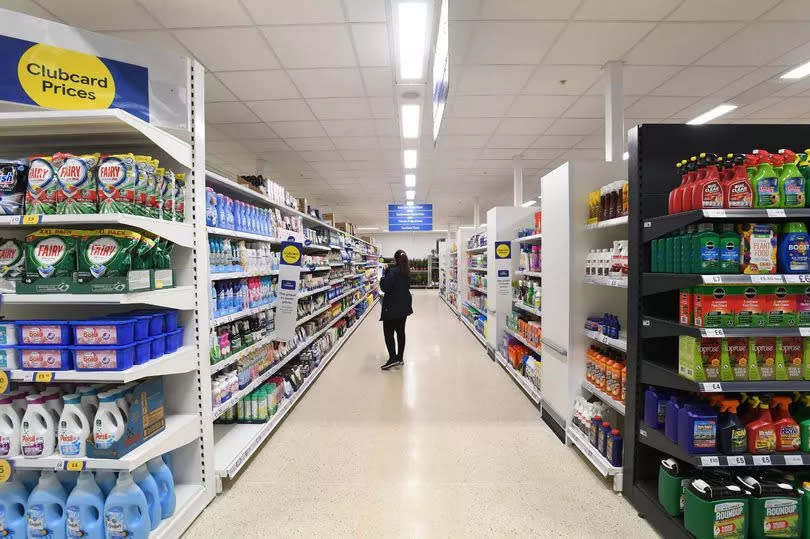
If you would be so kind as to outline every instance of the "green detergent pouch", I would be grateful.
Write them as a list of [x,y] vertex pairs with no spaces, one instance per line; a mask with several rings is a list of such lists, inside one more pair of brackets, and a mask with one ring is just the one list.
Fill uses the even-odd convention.
[[167,169],[164,174],[160,188],[160,196],[158,201],[160,212],[160,218],[169,221],[173,220],[174,206],[174,197],[176,185],[176,180],[174,172]]
[[23,243],[15,239],[2,239],[0,242],[0,278],[11,281],[20,281],[24,274],[24,267],[25,251]]
[[185,199],[185,173],[177,173],[175,176],[175,181],[174,210],[174,220],[178,222],[184,222],[185,210],[184,197]]
[[100,154],[73,155],[68,153],[58,153],[53,156],[53,166],[56,172],[59,191],[56,206],[56,212],[61,215],[70,214],[95,214],[98,210],[97,176]]
[[26,236],[25,245],[26,254],[25,263],[25,281],[30,281],[42,278],[65,277],[72,277],[76,269],[76,238],[73,231],[68,229],[50,228],[46,229],[40,229]]
[[133,250],[132,255],[132,270],[145,270],[152,269],[152,254],[156,244],[155,238],[151,238],[146,234],[142,234],[137,245]]
[[151,156],[135,155],[137,173],[135,179],[133,209],[133,214],[141,216],[148,216],[147,197],[149,177],[154,174],[154,164]]
[[171,269],[171,263],[170,254],[174,244],[163,238],[158,238],[156,242],[156,248],[153,257],[153,269]]
[[157,198],[158,180],[163,174],[163,169],[159,167],[159,162],[157,159],[153,159],[149,171],[149,175],[147,179],[146,194],[146,207],[145,212],[148,217],[156,218],[159,216]]
[[103,156],[98,169],[98,185],[99,213],[107,214],[113,213],[133,214],[135,181],[137,174],[136,160],[132,153]]
[[79,282],[85,282],[103,277],[125,277],[130,271],[132,264],[131,254],[142,236],[138,233],[130,230],[120,229],[103,229],[99,230],[76,231],[78,238],[78,269],[77,278]]
[[52,162],[53,156],[31,157],[27,178],[24,214],[29,215],[37,215],[41,214],[50,215],[55,214],[58,195],[60,191],[55,171]]

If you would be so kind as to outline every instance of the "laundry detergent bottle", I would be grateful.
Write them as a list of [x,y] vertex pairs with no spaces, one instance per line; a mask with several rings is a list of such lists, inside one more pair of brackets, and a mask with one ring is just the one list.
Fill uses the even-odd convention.
[[15,477],[5,483],[0,484],[0,537],[22,538],[26,537],[26,510],[29,491],[22,482]]
[[751,454],[768,454],[773,453],[776,449],[776,432],[771,415],[768,403],[760,403],[758,411],[753,420],[746,424],[748,440],[748,449]]
[[163,519],[171,517],[175,511],[176,503],[176,499],[173,476],[171,470],[162,457],[156,457],[148,461],[147,465],[147,469],[154,479],[157,485],[159,493],[159,500],[161,508],[161,514]]
[[31,538],[38,537],[46,537],[50,539],[66,539],[66,505],[67,495],[63,487],[52,470],[43,470],[37,485],[31,493],[28,499],[26,515],[27,525],[27,537]]
[[757,170],[751,181],[754,193],[754,208],[776,208],[784,206],[780,195],[777,175],[772,166],[771,156],[767,151],[761,150],[754,150],[758,163]]
[[737,409],[739,405],[739,401],[731,399],[724,399],[721,404],[721,411],[718,422],[718,448],[720,452],[729,455],[734,455],[744,453],[747,449],[747,434],[746,429],[737,415]]
[[775,396],[770,400],[773,407],[773,417],[776,436],[776,450],[782,452],[787,452],[798,451],[801,445],[799,426],[790,414],[789,409],[791,398],[787,396]]
[[66,502],[66,531],[68,539],[104,539],[104,524],[103,519],[105,495],[95,481],[92,472],[86,470],[79,473],[76,487],[70,492]]
[[150,531],[150,522],[147,502],[144,494],[134,481],[129,471],[121,471],[115,486],[107,497],[104,506],[104,519],[107,538],[116,538],[147,539]]
[[91,386],[84,386],[77,388],[80,396],[80,403],[85,416],[89,420],[95,417],[99,404],[98,394],[99,392],[98,388]]
[[111,447],[123,436],[125,428],[125,423],[120,409],[116,403],[116,399],[118,395],[116,391],[107,391],[99,394],[99,408],[96,414],[93,432],[94,442],[96,447],[106,449]]
[[13,406],[13,400],[11,396],[7,395],[0,399],[0,457],[5,458],[14,457],[20,455],[20,438],[21,418],[17,411]]
[[808,234],[806,226],[804,222],[788,222],[783,225],[780,232],[777,255],[778,272],[784,274],[805,274],[810,273],[810,234]]
[[46,457],[52,455],[55,449],[56,431],[53,416],[45,407],[43,398],[39,395],[30,395],[26,397],[27,407],[21,425],[20,445],[22,454],[27,457]]
[[159,526],[162,519],[162,514],[159,490],[155,480],[148,470],[146,464],[144,464],[132,471],[132,476],[135,482],[142,491],[146,497],[151,527],[152,532]]
[[113,471],[107,470],[96,470],[94,479],[96,483],[102,491],[106,499],[106,497],[114,487],[116,483],[116,475]]
[[805,207],[806,203],[805,192],[805,181],[804,177],[797,167],[797,155],[789,149],[780,149],[778,152],[783,162],[781,171],[778,178],[780,194],[786,208],[800,208]]
[[86,443],[91,431],[89,422],[80,403],[81,398],[79,394],[71,394],[64,397],[64,407],[60,418],[58,430],[58,444],[59,454],[64,457],[82,457],[86,456]]

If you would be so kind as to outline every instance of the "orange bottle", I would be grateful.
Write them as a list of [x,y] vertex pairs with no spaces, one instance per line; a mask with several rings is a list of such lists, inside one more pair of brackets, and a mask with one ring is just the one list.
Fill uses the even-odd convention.
[[613,399],[618,401],[620,399],[621,385],[621,381],[622,365],[619,361],[614,361],[611,368],[611,384],[608,389],[609,389],[608,393]]
[[622,368],[621,377],[621,383],[620,398],[621,402],[626,402],[626,387],[627,367],[625,364]]
[[746,424],[749,452],[753,454],[768,454],[773,453],[776,449],[776,432],[770,412],[769,405],[765,403],[761,403],[754,419]]
[[604,390],[605,385],[606,381],[606,368],[607,358],[600,353],[597,357],[597,382],[596,386],[601,390]]
[[774,410],[773,414],[774,418],[774,425],[776,436],[776,450],[783,452],[799,451],[801,443],[799,425],[791,416],[789,410],[789,406],[792,400],[790,396],[774,396],[771,400]]

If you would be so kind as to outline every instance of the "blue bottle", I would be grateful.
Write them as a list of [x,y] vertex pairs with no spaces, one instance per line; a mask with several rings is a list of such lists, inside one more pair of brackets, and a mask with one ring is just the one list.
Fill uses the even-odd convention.
[[[175,510],[176,504],[176,498],[173,475],[170,468],[171,458],[171,454],[167,453],[160,457],[156,457],[147,462],[147,469],[154,479],[157,485],[162,516],[164,519],[172,516]],[[168,463],[164,461],[168,458]]]
[[676,443],[678,443],[678,414],[680,409],[684,406],[685,402],[684,397],[677,395],[672,395],[670,399],[666,404],[665,411],[665,435],[671,440]]
[[36,486],[39,480],[40,472],[36,470],[19,469],[14,471],[15,480],[19,480],[25,486],[26,490],[30,493]]
[[644,422],[649,426],[658,430],[664,430],[665,422],[665,411],[666,403],[669,398],[669,393],[665,390],[654,387],[649,387],[645,392],[644,403]]
[[790,222],[783,225],[779,235],[779,243],[777,252],[778,256],[778,271],[783,274],[805,274],[810,272],[810,240],[805,223],[801,222]]
[[159,526],[162,519],[162,513],[157,483],[149,472],[145,463],[137,468],[132,472],[132,476],[135,482],[145,495],[149,511],[149,515],[152,532]]
[[225,197],[226,209],[226,216],[229,229],[233,230],[235,227],[235,214],[234,201],[229,197]]
[[104,506],[104,519],[107,538],[120,538],[125,537],[133,539],[147,539],[150,531],[150,524],[147,501],[144,494],[134,481],[129,471],[121,471],[115,486],[107,497]]
[[15,478],[0,485],[0,536],[4,537],[19,538],[24,538],[26,535],[26,509],[29,492],[21,480]]
[[104,539],[104,531],[103,514],[105,497],[101,489],[96,483],[91,472],[86,470],[79,473],[76,487],[72,490],[67,499],[66,520],[66,531],[68,539]]
[[717,452],[717,435],[718,415],[716,411],[709,406],[701,404],[687,404],[678,411],[678,445],[690,454],[704,454]]
[[221,228],[228,228],[227,208],[226,199],[224,195],[217,193],[216,196],[217,203],[216,201],[217,221],[217,226]]
[[116,477],[115,473],[109,470],[99,470],[95,472],[95,481],[97,485],[101,489],[103,494],[106,498],[114,487],[116,483]]
[[74,472],[65,470],[60,470],[56,472],[57,477],[65,490],[66,493],[70,493],[75,487],[77,483],[78,477],[78,472]]
[[[169,477],[172,481],[172,493],[173,491],[173,459],[172,454],[167,452],[162,455],[162,459],[168,469],[170,474]],[[157,463],[153,464],[153,466],[149,466],[151,464],[151,460],[148,466],[150,473],[156,474],[152,468],[157,466]],[[160,489],[160,481],[156,478]],[[170,516],[168,513],[166,516]]]
[[26,511],[27,537],[46,537],[50,539],[66,539],[66,525],[65,512],[67,495],[53,470],[42,470],[38,484],[29,496]]
[[206,191],[206,222],[207,226],[218,227],[217,199],[217,196],[211,188],[207,186]]

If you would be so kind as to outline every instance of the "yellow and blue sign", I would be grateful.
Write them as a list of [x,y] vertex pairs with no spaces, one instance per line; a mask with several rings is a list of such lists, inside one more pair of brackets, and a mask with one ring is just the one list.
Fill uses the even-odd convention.
[[495,241],[495,259],[507,259],[511,258],[511,242],[507,241]]
[[149,77],[148,68],[40,43],[0,35],[0,50],[4,51],[0,57],[0,100],[58,110],[121,109],[149,122]]
[[301,266],[302,262],[302,247],[301,243],[295,242],[283,242],[281,249],[281,264],[292,266]]

